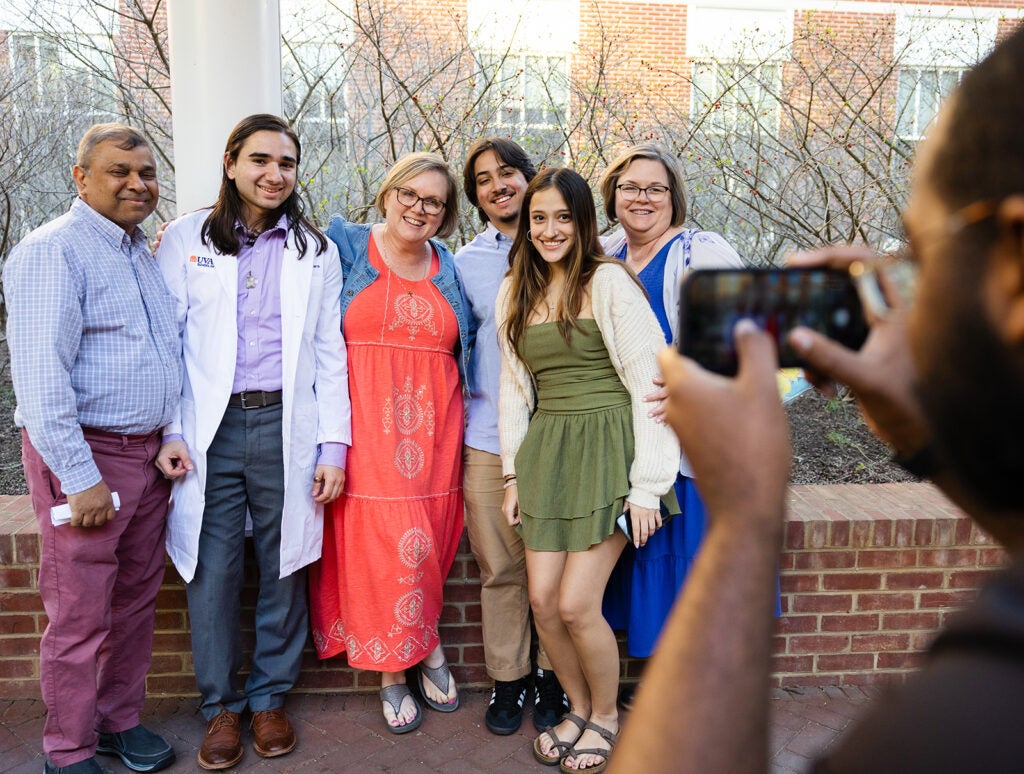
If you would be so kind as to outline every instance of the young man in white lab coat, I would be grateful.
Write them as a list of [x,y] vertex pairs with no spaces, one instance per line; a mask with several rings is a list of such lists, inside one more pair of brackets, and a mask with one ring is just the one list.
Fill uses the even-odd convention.
[[[208,729],[197,758],[203,769],[229,768],[242,760],[241,712],[250,709],[255,752],[264,758],[284,755],[296,747],[296,737],[283,708],[284,696],[298,678],[307,629],[306,566],[321,556],[323,506],[343,491],[345,454],[351,439],[345,349],[340,326],[341,266],[335,247],[303,216],[295,184],[301,149],[297,136],[280,117],[260,114],[241,120],[228,138],[220,193],[214,207],[186,215],[168,226],[156,257],[176,301],[183,338],[184,373],[180,420],[166,435],[157,466],[175,483],[168,525],[168,552],[187,585],[195,671]],[[251,524],[259,581],[252,671],[242,692],[236,682],[242,659],[239,620],[247,513]]]

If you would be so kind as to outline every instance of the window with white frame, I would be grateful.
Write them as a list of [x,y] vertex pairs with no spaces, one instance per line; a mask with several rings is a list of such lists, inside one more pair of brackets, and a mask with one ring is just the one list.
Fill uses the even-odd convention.
[[568,109],[568,60],[565,56],[521,52],[504,54],[482,53],[477,58],[482,75],[491,80],[489,102],[495,107],[499,125],[529,129],[541,129],[557,126],[563,123]]
[[281,0],[280,11],[282,34],[282,69],[283,107],[285,115],[304,130],[346,123],[346,100],[345,89],[349,63],[344,53],[352,41],[351,2],[340,0],[326,7],[321,0]]
[[341,53],[343,49],[333,42],[296,42],[286,40],[282,48],[282,65],[283,109],[289,119],[307,125],[325,125],[344,120],[344,87],[347,65]]
[[947,11],[918,8],[897,14],[894,47],[894,61],[898,69],[898,81],[895,123],[895,133],[898,140],[907,143],[914,143],[925,135],[941,104],[959,82],[965,72],[987,54],[994,45],[999,18],[993,14],[984,15],[978,10],[969,11],[970,15],[952,15]]
[[778,122],[778,104],[776,98],[780,84],[781,68],[777,63],[752,63],[740,61],[711,60],[707,61],[694,61],[692,69],[692,117],[705,131],[720,134],[737,133],[749,136],[766,124],[773,131]]
[[963,76],[966,68],[918,67],[903,66],[899,69],[897,103],[896,132],[899,139],[906,141],[915,141],[922,138],[938,111],[939,105],[951,92]]
[[509,129],[518,138],[531,137],[547,145],[557,146],[570,109],[570,71],[572,47],[577,36],[579,20],[579,0],[527,0],[521,3],[510,3],[505,0],[469,0],[469,29],[480,75],[476,84],[491,111],[494,126]]
[[41,109],[57,107],[93,121],[111,121],[116,111],[115,85],[118,81],[112,70],[112,60],[104,40],[87,35],[66,35],[60,43],[50,36],[25,32],[13,32],[8,35],[9,54],[13,72],[18,82],[28,86],[36,99],[34,107]]
[[56,83],[60,81],[60,52],[55,42],[29,33],[11,33],[8,37],[11,64],[14,75],[19,84],[32,83],[35,96],[42,96]]
[[690,7],[687,26],[687,50],[692,59],[691,119],[706,132],[717,134],[741,133],[749,136],[764,127],[773,132],[777,126],[779,111],[777,97],[781,83],[782,63],[791,56],[792,38],[792,13],[784,10],[759,7],[728,8],[696,5]]

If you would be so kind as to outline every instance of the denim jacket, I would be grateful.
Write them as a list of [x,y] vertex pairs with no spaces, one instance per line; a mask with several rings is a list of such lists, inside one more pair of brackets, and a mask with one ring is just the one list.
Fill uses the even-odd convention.
[[[371,225],[350,223],[339,215],[333,215],[325,233],[337,246],[341,257],[344,279],[340,302],[341,306],[342,327],[347,308],[356,295],[372,283],[380,273],[369,263],[368,248]],[[467,382],[468,362],[475,334],[467,300],[463,290],[457,279],[453,255],[442,242],[431,239],[431,243],[438,253],[440,264],[439,271],[431,279],[456,314],[459,328],[459,346],[455,352],[457,359],[460,377],[465,386]]]

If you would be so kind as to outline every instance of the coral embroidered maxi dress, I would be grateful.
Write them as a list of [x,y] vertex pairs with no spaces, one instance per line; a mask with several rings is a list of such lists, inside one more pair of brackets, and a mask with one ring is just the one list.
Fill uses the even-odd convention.
[[311,568],[311,607],[314,642],[321,659],[346,651],[350,666],[393,673],[419,662],[437,645],[443,585],[455,557],[463,526],[462,461],[463,405],[455,349],[460,336],[456,314],[429,278],[438,271],[438,258],[434,253],[428,278],[415,282],[394,275],[385,265],[372,238],[369,243],[369,260],[380,275],[351,301],[343,325],[347,345],[352,414],[352,440],[343,495],[326,509],[322,560]]

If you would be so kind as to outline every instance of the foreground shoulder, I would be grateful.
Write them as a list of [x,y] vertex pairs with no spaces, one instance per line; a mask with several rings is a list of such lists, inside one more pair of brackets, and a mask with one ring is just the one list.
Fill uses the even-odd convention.
[[325,233],[329,240],[335,244],[343,262],[347,266],[351,266],[361,259],[365,259],[372,224],[358,224],[349,222],[339,214],[335,214],[331,218]]
[[479,233],[471,240],[458,249],[454,255],[456,262],[460,263],[479,254],[481,250],[487,246],[485,237],[483,233]]
[[511,290],[511,284],[512,280],[510,276],[507,276],[501,281],[496,298],[495,305],[496,313],[502,315],[507,307]]
[[361,237],[368,238],[372,225],[367,223],[354,223],[349,221],[340,214],[333,214],[330,219],[327,228],[325,232],[328,237],[336,242],[349,241]]
[[438,239],[431,239],[430,243],[437,253],[442,264],[454,267],[455,260],[451,249],[442,241]]
[[79,265],[84,269],[89,265],[84,258],[82,231],[81,226],[69,214],[65,214],[33,230],[13,248],[4,264],[4,273],[5,281],[13,281],[21,267],[32,265],[31,272],[56,268],[63,263]]

